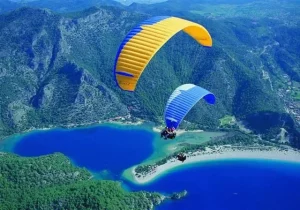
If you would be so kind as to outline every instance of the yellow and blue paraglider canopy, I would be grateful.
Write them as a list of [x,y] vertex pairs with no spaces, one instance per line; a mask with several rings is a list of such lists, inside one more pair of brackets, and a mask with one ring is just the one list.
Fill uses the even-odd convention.
[[164,116],[166,125],[169,129],[173,127],[177,129],[181,122],[187,114],[200,99],[204,98],[205,101],[210,104],[215,104],[215,98],[214,94],[203,88],[195,85],[193,84],[185,84],[176,88],[171,95],[168,100],[166,105],[165,110]]
[[198,43],[206,47],[212,47],[212,39],[208,31],[202,26],[196,23],[176,17],[164,16],[158,16],[149,19],[139,24],[129,32],[121,44],[116,56],[114,70],[114,76],[119,87],[124,90],[130,91],[134,91],[138,81],[143,71],[154,55],[169,39],[181,30],[193,37]]

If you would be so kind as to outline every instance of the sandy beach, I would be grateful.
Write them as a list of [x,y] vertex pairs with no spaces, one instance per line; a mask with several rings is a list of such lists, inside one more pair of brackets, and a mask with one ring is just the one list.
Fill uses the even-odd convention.
[[136,183],[141,184],[145,184],[153,180],[161,175],[166,173],[175,168],[189,164],[196,163],[213,160],[232,159],[254,159],[277,160],[285,161],[300,162],[300,152],[290,149],[287,151],[283,151],[276,148],[272,148],[269,150],[261,150],[253,148],[250,149],[240,150],[237,148],[229,146],[221,146],[215,149],[217,150],[212,150],[208,148],[205,152],[197,152],[186,154],[188,159],[183,163],[179,161],[174,158],[169,160],[164,164],[153,168],[153,170],[145,175],[139,173],[139,178],[135,172],[135,166],[132,170],[132,174]]
[[144,121],[140,121],[142,120],[135,122],[127,121],[129,122],[123,121],[104,121],[100,123],[102,124],[107,123],[111,124],[124,125],[141,125],[145,122]]

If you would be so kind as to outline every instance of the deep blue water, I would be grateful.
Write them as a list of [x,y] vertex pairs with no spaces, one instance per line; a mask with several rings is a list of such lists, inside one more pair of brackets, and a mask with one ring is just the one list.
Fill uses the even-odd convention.
[[71,158],[74,163],[79,166],[83,166],[94,172],[98,172],[102,170],[108,170],[114,174],[120,175],[123,170],[141,162],[151,155],[153,151],[152,141],[154,137],[154,134],[148,131],[140,129],[117,128],[110,126],[100,126],[96,127],[93,127],[81,129],[63,130],[65,129],[57,129],[46,131],[39,131],[27,134],[15,144],[13,152],[22,156],[37,156],[54,153],[55,152],[60,152]]
[[[188,196],[181,200],[173,202],[169,202],[157,208],[157,210],[191,210],[195,209],[206,210],[300,210],[300,164],[294,163],[280,162],[257,160],[226,160],[222,161],[215,161],[199,164],[192,165],[192,167],[186,167],[168,174],[162,177],[156,181],[141,189],[168,193],[175,191],[181,191],[185,189],[188,191]],[[126,184],[131,188],[138,191],[141,187],[127,183]]]
[[[186,166],[165,175],[148,185],[138,186],[123,180],[126,186],[132,190],[144,190],[157,191],[168,194],[175,191],[188,190],[188,196],[182,200],[165,203],[156,209],[159,210],[192,210],[196,209],[205,210],[300,210],[300,164],[295,163],[255,160],[235,160],[227,161],[214,161]],[[131,166],[139,163],[151,155],[153,151],[152,142],[155,134],[145,130],[137,129],[119,129],[109,126],[103,126],[83,129],[40,131],[25,135],[22,139],[17,142],[14,148],[14,152],[23,156],[36,156],[58,152],[62,152],[73,160],[77,165],[85,167],[95,172],[100,171],[105,169],[111,171],[118,179],[123,170]]]

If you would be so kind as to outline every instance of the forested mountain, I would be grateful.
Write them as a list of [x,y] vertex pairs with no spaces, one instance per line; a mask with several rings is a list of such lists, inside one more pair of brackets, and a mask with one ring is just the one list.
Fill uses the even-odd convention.
[[122,209],[126,210],[133,209],[149,210],[163,201],[170,198],[157,193],[152,193],[143,191],[135,192],[128,192],[122,189],[121,183],[113,181],[103,181],[92,180],[92,175],[85,169],[79,168],[72,165],[70,160],[63,155],[58,153],[50,155],[33,158],[26,158],[0,152],[0,209],[7,209],[11,210],[20,209]]
[[[268,140],[276,140],[281,128],[287,130],[290,143],[294,146],[300,147],[298,125],[300,118],[299,104],[300,94],[300,64],[299,60],[300,41],[299,12],[296,8],[299,3],[291,1],[248,1],[243,3],[218,1],[211,5],[208,1],[189,0],[187,4],[177,0],[171,0],[166,2],[151,5],[133,4],[129,7],[115,7],[109,6],[93,7],[80,12],[59,14],[46,9],[21,8],[0,17],[0,98],[0,132],[2,137],[17,132],[23,131],[32,127],[44,127],[91,123],[103,119],[131,114],[133,116],[154,121],[161,121],[165,104],[172,91],[178,86],[185,83],[193,83],[209,90],[217,96],[217,103],[213,106],[201,102],[194,107],[185,119],[195,123],[199,128],[210,129],[218,129],[222,118],[227,115],[233,116],[255,132]],[[119,44],[130,29],[141,21],[155,15],[172,15],[198,22],[207,28],[213,39],[213,48],[204,48],[184,33],[178,33],[157,53],[144,72],[134,93],[122,92],[116,85],[112,74],[114,61]]]
[[101,6],[105,5],[108,6],[112,6],[123,7],[123,4],[113,0],[63,0],[65,1],[57,0],[1,0],[0,3],[0,14],[2,13],[6,13],[13,10],[23,7],[41,8],[45,8],[58,12],[64,12],[79,11],[90,8],[90,7],[95,6]]

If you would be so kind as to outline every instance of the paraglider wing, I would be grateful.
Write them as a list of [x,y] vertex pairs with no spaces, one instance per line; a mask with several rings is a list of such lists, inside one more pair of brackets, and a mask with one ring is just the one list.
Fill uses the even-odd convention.
[[144,69],[158,50],[175,34],[182,30],[196,40],[200,44],[207,47],[212,47],[212,40],[208,31],[202,26],[196,23],[176,17],[164,16],[156,16],[141,23],[129,32],[121,44],[116,56],[114,70],[114,77],[119,87],[124,90],[130,91],[134,91],[138,81]]
[[175,89],[174,91],[169,98],[166,106],[164,116],[165,114],[165,120],[166,126],[170,128],[173,127],[177,129],[179,125],[186,115],[191,109],[200,99],[204,98],[205,101],[210,104],[214,104],[215,102],[215,97],[212,93],[205,89],[195,85],[191,84],[184,84]]

